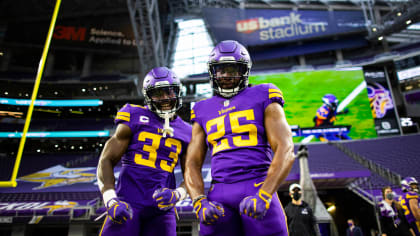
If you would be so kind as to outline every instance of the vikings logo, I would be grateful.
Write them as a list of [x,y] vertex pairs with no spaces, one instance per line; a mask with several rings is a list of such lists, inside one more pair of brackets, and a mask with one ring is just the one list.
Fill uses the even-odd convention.
[[59,187],[66,186],[78,183],[90,183],[96,181],[96,173],[95,175],[96,168],[92,167],[84,168],[68,168],[58,165],[53,167],[31,174],[22,177],[17,180],[28,182],[40,183],[40,185],[32,189],[37,190],[54,187]]
[[368,96],[372,112],[373,118],[383,118],[386,114],[386,112],[394,107],[391,96],[390,92],[381,85],[377,83],[372,83],[374,84],[370,84],[367,86]]

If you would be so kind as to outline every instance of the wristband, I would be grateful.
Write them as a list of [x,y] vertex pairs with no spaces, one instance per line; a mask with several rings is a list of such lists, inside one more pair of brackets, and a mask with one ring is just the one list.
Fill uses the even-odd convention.
[[118,197],[117,196],[116,193],[114,189],[110,189],[106,190],[103,194],[103,197],[104,203],[106,207],[109,207],[108,204],[109,206],[108,202],[113,199]]
[[187,193],[184,187],[179,187],[177,188],[176,189],[176,190],[179,194],[180,196],[178,201],[181,201],[185,199],[187,195]]
[[206,195],[199,195],[199,196],[195,198],[192,202],[192,205],[195,206],[195,203],[200,200],[204,198],[207,198]]

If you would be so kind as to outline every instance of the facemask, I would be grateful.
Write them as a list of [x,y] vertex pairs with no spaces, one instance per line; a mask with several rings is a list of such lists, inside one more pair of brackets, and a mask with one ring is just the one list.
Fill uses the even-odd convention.
[[292,198],[293,196],[293,199],[297,201],[298,200],[301,198],[301,194],[300,193],[296,191],[295,193],[294,191]]
[[354,225],[352,223],[348,223],[349,228],[350,227]]
[[394,198],[394,194],[393,193],[390,193],[386,194],[386,199],[391,200],[395,199]]

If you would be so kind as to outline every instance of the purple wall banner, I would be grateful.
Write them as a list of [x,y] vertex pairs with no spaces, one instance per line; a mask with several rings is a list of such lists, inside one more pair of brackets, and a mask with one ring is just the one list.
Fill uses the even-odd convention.
[[249,9],[241,9],[205,8],[203,10],[204,18],[217,42],[230,39],[236,40],[246,45],[260,45],[299,40],[307,38],[324,37],[324,36],[355,32],[363,32],[366,28],[366,24],[362,11],[337,11],[315,10],[299,10],[295,11],[289,10]]

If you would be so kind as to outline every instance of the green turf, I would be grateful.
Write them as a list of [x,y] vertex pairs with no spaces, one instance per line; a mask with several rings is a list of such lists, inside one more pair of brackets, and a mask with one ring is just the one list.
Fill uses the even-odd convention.
[[[330,93],[335,95],[341,103],[364,79],[363,74],[361,70],[338,71],[332,70],[327,70],[323,71],[301,72],[264,75],[254,75],[249,78],[251,84],[272,83],[282,90],[285,100],[285,104],[284,108],[289,125],[298,125],[301,127],[310,127],[314,126],[313,118],[317,110],[322,104],[322,97],[326,94]],[[338,115],[335,125],[352,125],[349,135],[352,139],[360,139],[376,137],[376,133],[369,103],[366,89],[365,89],[346,106],[350,112],[346,114]],[[294,138],[294,142],[299,142],[302,138]]]

